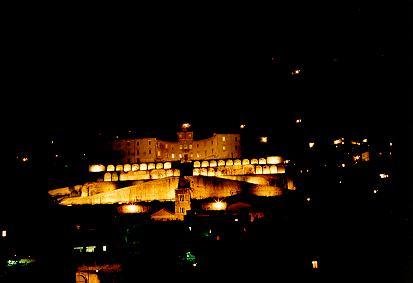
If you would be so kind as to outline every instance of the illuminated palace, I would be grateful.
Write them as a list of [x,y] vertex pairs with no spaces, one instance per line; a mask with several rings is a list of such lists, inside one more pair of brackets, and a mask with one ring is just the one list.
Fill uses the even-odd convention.
[[[115,141],[112,147],[122,152],[122,161],[129,161],[116,164],[95,164],[88,166],[92,181],[73,186],[54,189],[48,192],[50,196],[58,205],[102,205],[107,204],[120,205],[119,210],[124,213],[147,213],[154,220],[183,220],[185,215],[197,205],[197,209],[206,210],[226,210],[241,206],[252,206],[244,199],[266,199],[279,197],[287,190],[295,190],[294,184],[291,179],[286,176],[283,159],[279,156],[262,156],[255,158],[240,158],[240,134],[216,134],[205,140],[193,140],[193,132],[189,130],[189,124],[182,124],[182,130],[178,132],[178,142],[166,142],[151,138]],[[165,208],[158,211],[151,211],[151,201],[160,201],[165,203]],[[173,208],[167,209],[167,204],[172,204]]]
[[184,161],[198,160],[203,159],[207,160],[212,159],[240,158],[240,134],[214,134],[211,138],[200,140],[194,140],[193,132],[189,130],[191,125],[185,122],[181,127],[181,131],[177,132],[178,142],[164,141],[154,138],[149,138],[127,139],[118,140],[113,143],[113,150],[121,153],[123,163],[130,163],[164,161],[175,161],[179,160]]

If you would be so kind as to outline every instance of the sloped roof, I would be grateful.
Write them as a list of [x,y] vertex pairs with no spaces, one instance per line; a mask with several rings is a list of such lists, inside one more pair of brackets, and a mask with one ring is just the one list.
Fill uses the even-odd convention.
[[174,219],[176,218],[175,214],[164,208],[162,208],[156,212],[152,214],[151,213],[151,218],[165,218]]

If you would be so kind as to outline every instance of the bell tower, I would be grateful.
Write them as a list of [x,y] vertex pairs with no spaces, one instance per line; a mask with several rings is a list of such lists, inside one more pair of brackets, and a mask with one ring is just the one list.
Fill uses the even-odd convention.
[[184,162],[188,162],[190,159],[189,153],[191,149],[193,140],[193,131],[190,131],[191,126],[190,123],[183,123],[181,126],[181,130],[177,132],[177,134],[179,146],[181,153],[181,161]]
[[178,184],[178,188],[175,191],[175,213],[176,217],[180,220],[183,220],[188,210],[191,210],[191,203],[190,186],[190,182],[183,177],[180,177]]

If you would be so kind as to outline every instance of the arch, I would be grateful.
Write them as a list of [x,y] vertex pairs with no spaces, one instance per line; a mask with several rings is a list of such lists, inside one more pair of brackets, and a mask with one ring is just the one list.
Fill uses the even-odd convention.
[[263,168],[263,174],[270,174],[270,166],[266,165],[264,165]]
[[213,168],[208,168],[208,176],[215,176],[215,169]]
[[119,165],[121,164],[117,165],[116,166],[116,171],[123,171],[123,165]]
[[258,165],[256,166],[255,167],[255,174],[262,174],[262,166]]
[[268,157],[267,158],[267,164],[281,164],[282,162],[282,157],[278,156],[270,156]]
[[258,159],[252,159],[250,164],[258,164]]
[[115,166],[113,165],[108,165],[107,168],[106,172],[107,170],[107,172],[111,172],[115,171]]
[[138,171],[139,169],[139,164],[132,164],[132,168],[131,166],[132,171]]
[[194,168],[199,168],[201,165],[200,161],[195,161],[194,164]]
[[202,161],[201,166],[202,167],[209,167],[209,162],[207,161]]
[[89,172],[102,172],[107,171],[104,169],[106,169],[104,165],[100,164],[93,164],[95,165],[90,165],[89,168]]
[[164,165],[164,167],[162,168],[167,169],[171,169],[172,165],[171,167],[171,162],[165,162]]
[[124,172],[128,172],[131,171],[131,165],[129,164],[124,164],[124,169],[123,170]]
[[242,163],[240,159],[237,159],[234,161],[234,165],[242,165]]
[[104,175],[104,181],[112,181],[112,177],[111,179],[112,174],[110,172],[106,172]]
[[118,181],[118,174],[115,172],[113,172],[112,175],[112,181]]
[[200,175],[205,176],[209,175],[208,174],[207,168],[201,168],[200,171]]
[[140,166],[139,170],[140,169],[142,171],[146,171],[147,169],[147,164],[145,163],[141,163]]
[[271,165],[270,168],[270,174],[277,174],[278,173],[277,168],[277,166],[275,165]]
[[193,171],[193,176],[199,176],[200,174],[200,169],[198,168],[194,168]]
[[212,160],[211,162],[210,160],[210,167],[217,167],[217,161],[216,160]]
[[232,166],[233,165],[233,161],[234,160],[230,159],[226,161],[226,166]]
[[259,160],[259,164],[264,165],[262,164],[266,164],[266,159],[264,158],[260,158]]
[[218,162],[218,166],[225,166],[225,161],[223,160],[219,160]]
[[285,167],[281,165],[277,165],[277,173],[278,173],[281,174],[279,173],[284,174],[285,172]]
[[242,165],[249,165],[250,163],[249,159],[243,159],[242,161]]
[[166,177],[170,177],[174,175],[172,174],[174,174],[172,169],[167,169],[166,172]]
[[157,163],[156,165],[156,169],[163,169],[163,163]]
[[178,169],[174,169],[173,172],[173,176],[180,176],[180,170]]
[[148,170],[152,170],[156,168],[156,167],[154,163],[149,163],[147,169]]

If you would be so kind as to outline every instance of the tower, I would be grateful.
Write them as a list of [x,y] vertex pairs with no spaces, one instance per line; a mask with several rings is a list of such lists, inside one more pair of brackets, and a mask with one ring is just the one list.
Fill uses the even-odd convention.
[[190,187],[190,182],[182,177],[181,176],[178,183],[178,187],[175,191],[175,213],[176,217],[180,220],[183,220],[188,210],[191,210],[191,204]]
[[192,126],[188,123],[183,123],[181,126],[181,131],[178,131],[177,134],[179,146],[182,151],[181,161],[185,162],[189,161],[189,152],[192,148],[193,137],[193,133],[192,131],[188,131],[191,127]]

